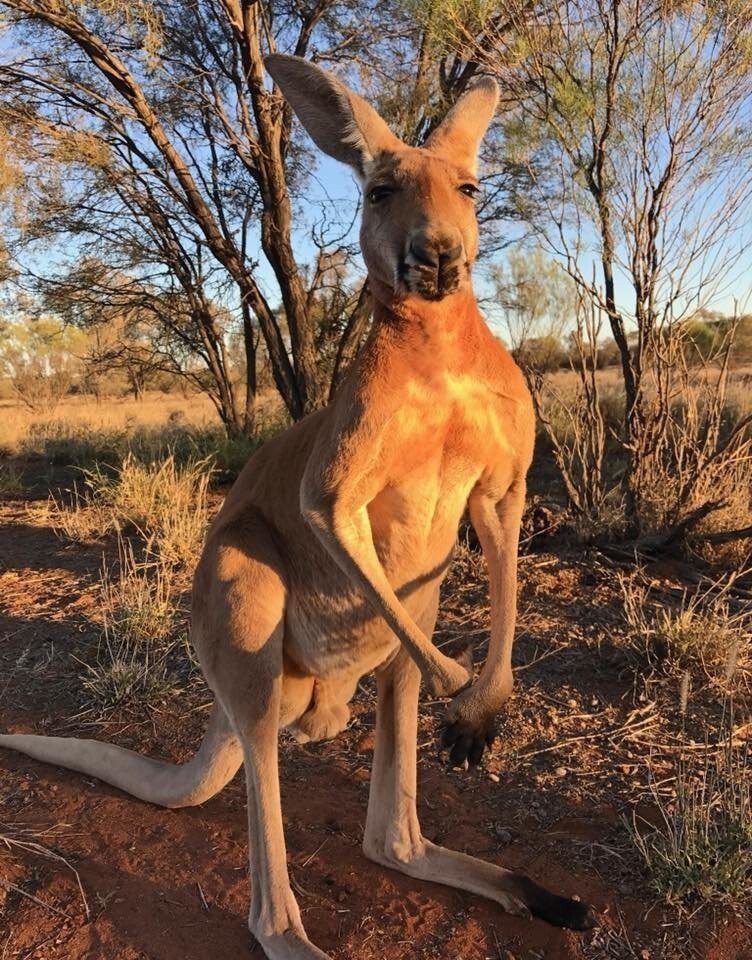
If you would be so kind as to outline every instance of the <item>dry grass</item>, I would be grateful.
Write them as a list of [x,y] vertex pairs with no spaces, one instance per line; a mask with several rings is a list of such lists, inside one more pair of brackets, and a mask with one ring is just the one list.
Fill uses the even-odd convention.
[[129,455],[116,471],[105,471],[98,467],[84,474],[93,504],[104,508],[109,514],[113,526],[135,529],[157,554],[162,563],[189,565],[195,560],[202,543],[206,525],[207,488],[211,471],[211,462],[203,460],[179,466],[171,453],[161,462],[141,463]]
[[131,703],[150,703],[168,693],[171,688],[169,669],[170,654],[180,642],[175,636],[175,625],[178,612],[172,568],[147,554],[147,559],[139,561],[130,542],[118,538],[119,560],[116,574],[103,565],[99,586],[102,615],[102,632],[96,655],[89,661],[79,661],[83,669],[82,683],[89,696],[99,708],[112,708]]
[[[728,381],[719,378],[715,369],[697,370],[692,367],[678,371],[665,420],[665,436],[655,438],[643,460],[642,473],[633,480],[639,484],[637,501],[640,535],[658,537],[704,505],[712,505],[712,511],[689,529],[701,534],[740,530],[752,526],[752,459],[749,448],[749,427],[735,435],[735,425],[744,424],[752,412],[748,370],[741,368],[728,375]],[[597,372],[592,389],[598,404],[588,406],[576,371],[559,371],[547,378],[539,396],[541,425],[540,448],[555,458],[575,520],[574,530],[584,541],[619,538],[625,533],[626,502],[620,495],[628,462],[625,450],[616,439],[622,432],[623,392],[615,367]],[[732,568],[744,563],[752,548],[748,537],[716,546],[698,544],[697,551],[704,559]],[[658,398],[648,390],[645,402],[658,404]]]
[[143,463],[128,455],[120,467],[110,471],[98,466],[84,473],[84,486],[75,485],[66,495],[51,495],[46,508],[46,519],[59,535],[76,542],[104,536],[113,530],[135,530],[162,564],[192,566],[202,545],[207,519],[207,493],[212,464],[206,460],[178,465],[171,453],[161,462]]
[[749,628],[752,612],[747,604],[733,604],[725,585],[715,585],[705,590],[684,590],[678,598],[661,596],[638,574],[634,576],[621,576],[619,582],[622,590],[624,618],[628,629],[628,643],[640,658],[671,673],[686,672],[703,676],[709,681],[729,691],[736,680],[747,676],[752,666],[752,643]]
[[11,464],[0,464],[0,495],[11,497],[20,495],[24,489],[23,473]]
[[56,408],[54,421],[41,419],[14,399],[0,400],[0,451],[10,455],[21,452],[24,441],[31,435],[40,436],[51,423],[68,423],[72,434],[89,430],[106,434],[132,431],[138,427],[155,428],[177,421],[188,426],[204,427],[216,424],[216,413],[208,397],[201,394],[177,395],[149,391],[140,402],[129,398],[104,398],[99,402],[88,396],[67,396]]
[[224,482],[234,479],[257,447],[286,424],[287,419],[276,395],[266,395],[259,401],[257,427],[253,436],[228,436],[205,397],[194,395],[184,398],[174,395],[155,394],[140,401],[110,399],[97,404],[90,398],[72,397],[61,404],[54,419],[41,419],[9,401],[0,401],[0,456],[18,456],[30,460],[44,460],[49,463],[92,469],[99,464],[117,466],[130,456],[147,463],[164,459],[171,454],[180,464],[203,459],[212,459],[214,479]]
[[[42,857],[63,865],[72,873],[75,879],[87,922],[91,914],[79,873],[67,859],[38,841],[47,834],[42,834],[23,828],[12,829],[12,825],[8,824],[0,834],[0,847],[12,852],[18,852]],[[4,883],[7,888],[30,900],[56,912],[61,912],[56,908],[43,902],[33,895],[6,880],[0,878],[0,882]]]
[[[173,688],[177,677],[172,663],[173,654],[182,642],[176,631],[180,595],[187,585],[186,574],[191,571],[202,545],[207,519],[207,489],[212,465],[204,461],[179,466],[171,455],[161,463],[144,464],[129,456],[118,469],[107,471],[99,468],[85,473],[86,487],[74,489],[72,496],[48,501],[47,519],[60,535],[77,542],[117,531],[119,559],[115,574],[104,564],[98,588],[103,628],[95,655],[79,661],[82,668],[82,684],[95,711],[153,702],[165,697]],[[124,532],[138,534],[138,547],[122,536]]]
[[66,495],[50,493],[47,504],[43,509],[45,519],[61,538],[74,542],[85,542],[103,537],[115,527],[115,517],[107,505],[96,502],[90,489],[84,484],[75,483]]
[[628,826],[630,834],[641,856],[652,887],[658,895],[669,903],[684,909],[711,903],[749,904],[752,893],[752,772],[747,751],[733,747],[730,735],[721,750],[713,751],[708,747],[703,756],[679,760],[675,773],[675,791],[668,798],[652,783],[652,798],[659,817],[656,827],[634,815]]

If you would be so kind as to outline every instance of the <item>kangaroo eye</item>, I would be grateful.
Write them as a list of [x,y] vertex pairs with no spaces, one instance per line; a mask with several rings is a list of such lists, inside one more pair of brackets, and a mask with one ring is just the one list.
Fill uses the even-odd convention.
[[478,196],[479,192],[479,188],[475,184],[471,183],[463,183],[458,188],[461,192],[472,199],[474,199]]
[[372,188],[367,194],[367,199],[370,204],[374,205],[378,204],[387,199],[392,195],[394,191],[392,187],[381,185]]

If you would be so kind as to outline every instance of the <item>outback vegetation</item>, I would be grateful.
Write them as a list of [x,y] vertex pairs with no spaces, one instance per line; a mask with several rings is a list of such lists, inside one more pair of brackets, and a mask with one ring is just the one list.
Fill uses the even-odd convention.
[[[433,838],[507,865],[576,878],[601,912],[600,928],[579,938],[505,916],[493,906],[425,884],[417,889],[365,866],[358,847],[375,724],[375,688],[360,684],[349,729],[335,742],[304,747],[283,741],[280,758],[293,881],[308,931],[335,956],[509,958],[747,960],[752,954],[752,639],[752,304],[748,301],[752,164],[752,8],[748,2],[403,0],[384,3],[127,0],[0,0],[0,630],[0,727],[106,739],[178,761],[192,755],[211,698],[193,660],[186,627],[191,577],[207,524],[248,457],[276,432],[328,403],[369,331],[372,310],[354,231],[359,191],[344,169],[323,163],[261,65],[268,52],[296,53],[328,68],[372,101],[406,143],[421,144],[475,78],[493,75],[503,95],[482,155],[476,286],[486,318],[521,366],[536,406],[538,433],[520,549],[520,608],[514,663],[516,685],[498,742],[473,777],[448,769],[439,752],[441,704],[421,703],[418,775],[427,797],[421,819]],[[239,783],[185,820],[127,802],[105,787],[85,803],[78,779],[4,754],[0,779],[0,943],[3,957],[185,958],[247,954],[242,801]],[[441,648],[469,639],[481,661],[488,643],[488,591],[483,557],[468,526],[444,588],[435,642]],[[412,945],[396,942],[407,917]]]

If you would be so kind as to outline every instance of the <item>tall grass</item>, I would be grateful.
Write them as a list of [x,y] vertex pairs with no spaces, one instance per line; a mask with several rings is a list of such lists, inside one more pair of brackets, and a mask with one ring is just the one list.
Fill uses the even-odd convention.
[[179,465],[172,453],[159,462],[143,463],[130,454],[114,472],[97,467],[84,473],[92,504],[102,507],[113,524],[125,529],[133,528],[147,541],[163,563],[189,565],[194,561],[201,546],[206,525],[207,491],[212,464],[206,460],[194,461]]
[[117,469],[96,468],[84,472],[85,485],[74,488],[72,496],[49,500],[48,518],[60,535],[76,540],[117,532],[118,560],[115,574],[104,564],[99,586],[103,628],[95,655],[81,661],[83,686],[96,707],[107,710],[133,703],[147,703],[165,695],[174,683],[173,655],[180,643],[176,630],[182,592],[187,586],[187,574],[191,571],[200,552],[207,519],[207,489],[212,466],[206,460],[179,465],[171,454],[164,461],[146,464],[129,455]]
[[729,689],[736,677],[747,676],[752,666],[752,637],[750,630],[752,611],[746,603],[733,603],[728,591],[720,584],[704,590],[684,590],[678,598],[657,596],[650,584],[643,582],[639,574],[635,577],[623,575],[620,580],[628,644],[640,660],[671,673],[684,672],[703,675],[713,683]]
[[207,519],[207,493],[212,464],[205,459],[180,465],[171,453],[164,460],[144,464],[129,454],[118,468],[111,469],[98,466],[83,473],[84,481],[80,487],[77,483],[67,497],[52,495],[47,508],[47,518],[60,535],[75,541],[90,539],[116,530],[135,531],[164,564],[191,566],[201,547]]
[[99,464],[120,465],[128,458],[144,463],[154,463],[171,457],[180,465],[202,460],[211,460],[214,477],[222,483],[235,478],[251,455],[278,424],[274,423],[252,437],[227,435],[221,427],[195,426],[177,423],[151,427],[143,426],[95,427],[85,422],[75,423],[64,419],[33,423],[28,432],[18,443],[18,455],[31,459],[42,459],[55,464],[93,469]]
[[24,488],[23,473],[11,464],[0,464],[0,495],[10,497],[18,496],[23,492]]

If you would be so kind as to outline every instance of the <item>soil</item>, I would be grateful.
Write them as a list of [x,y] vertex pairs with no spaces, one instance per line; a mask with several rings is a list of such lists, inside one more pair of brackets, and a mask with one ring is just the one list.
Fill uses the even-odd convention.
[[[420,814],[425,835],[449,846],[526,873],[559,892],[589,900],[600,912],[600,928],[582,935],[507,916],[495,905],[436,884],[417,882],[369,863],[359,851],[372,755],[375,700],[371,681],[362,683],[353,705],[353,721],[345,734],[330,743],[302,746],[282,737],[280,752],[284,818],[292,882],[310,938],[336,960],[439,958],[470,960],[623,960],[752,960],[752,927],[742,908],[705,908],[690,916],[657,902],[623,823],[626,815],[653,816],[649,783],[670,777],[677,734],[675,691],[636,676],[619,642],[619,608],[615,569],[598,555],[546,544],[521,558],[520,619],[515,654],[517,686],[503,718],[500,737],[480,771],[449,770],[437,746],[444,705],[422,703],[419,739]],[[197,960],[263,957],[245,925],[248,902],[247,848],[242,773],[217,797],[197,808],[173,812],[146,805],[98,782],[3,751],[0,757],[0,960],[55,958],[70,960]],[[68,544],[58,538],[30,500],[5,500],[0,503],[0,729],[98,737],[178,762],[189,758],[199,741],[211,698],[199,677],[183,672],[170,694],[148,708],[124,707],[104,715],[93,709],[82,685],[82,662],[91,658],[99,632],[96,584],[106,543]],[[482,647],[487,623],[486,588],[478,559],[468,552],[446,584],[437,642],[473,639]],[[674,584],[681,573],[661,574]],[[697,712],[708,707],[698,696]]]

